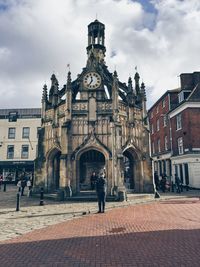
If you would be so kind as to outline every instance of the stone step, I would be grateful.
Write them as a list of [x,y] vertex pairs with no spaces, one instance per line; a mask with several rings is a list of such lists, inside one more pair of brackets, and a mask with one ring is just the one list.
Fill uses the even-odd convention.
[[[80,201],[84,202],[97,201],[96,191],[81,191],[80,193],[71,197],[68,197],[63,200],[68,201]],[[127,200],[132,201],[130,200],[146,199],[150,199],[150,198],[154,199],[154,194],[148,194],[132,193],[128,193],[127,196]],[[54,193],[50,194],[44,194],[44,199],[49,199],[57,201],[61,200],[59,195],[57,193]],[[106,201],[117,201],[115,196],[107,196]],[[34,194],[33,197],[38,197],[39,199],[40,195],[38,194]]]
[[151,198],[154,199],[154,194],[150,194],[146,193],[147,194],[137,193],[128,193],[127,196],[127,200],[142,199],[146,199],[149,198],[147,199]]

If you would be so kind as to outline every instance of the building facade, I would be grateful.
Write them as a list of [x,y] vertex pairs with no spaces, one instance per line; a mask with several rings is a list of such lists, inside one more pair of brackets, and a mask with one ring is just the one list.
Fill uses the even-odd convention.
[[147,125],[145,119],[147,115],[146,110],[146,103],[145,86],[139,82],[140,77],[138,73],[135,74],[135,86],[132,85],[132,80],[130,77],[127,85],[118,80],[117,72],[110,73],[105,63],[105,56],[106,48],[104,44],[105,40],[105,25],[96,20],[88,25],[88,40],[87,53],[88,57],[86,65],[75,81],[71,81],[71,73],[68,72],[67,82],[60,90],[57,77],[53,74],[51,78],[51,87],[48,91],[46,84],[43,89],[42,106],[42,126],[39,137],[39,153],[36,162],[35,191],[42,186],[47,192],[54,192],[58,190],[68,191],[69,187],[73,195],[79,194],[81,191],[90,190],[90,176],[94,170],[97,174],[103,170],[106,174],[108,185],[108,194],[113,195],[123,192],[129,191],[140,192],[150,192],[153,190],[151,169],[151,164],[149,154],[149,142]]
[[200,72],[195,72],[193,73],[186,73],[180,75],[181,81],[181,90],[178,95],[179,102],[176,108],[170,111],[169,116],[173,130],[172,147],[173,151],[171,159],[172,163],[172,172],[173,178],[176,172],[184,184],[194,188],[200,188],[200,121]]
[[196,188],[200,188],[200,180],[199,176],[200,172],[200,140],[198,137],[200,133],[200,72],[196,72],[192,73],[184,73],[180,75],[181,87],[178,89],[167,91],[152,107],[148,112],[149,123],[151,131],[150,137],[151,141],[151,153],[153,161],[153,167],[155,171],[157,171],[160,176],[164,173],[171,179],[174,181],[174,176],[176,172],[181,179],[183,184]]
[[160,177],[165,173],[170,179],[172,175],[171,157],[172,155],[172,130],[168,114],[171,110],[177,106],[178,102],[178,93],[181,89],[176,89],[172,90],[169,90],[159,98],[157,102],[149,109],[148,113],[149,127],[150,131],[151,149],[151,155],[153,162],[153,170],[157,172]]
[[41,108],[36,108],[34,109],[0,109],[0,173],[5,181],[14,182],[19,179],[22,174],[22,172],[26,172],[28,177],[33,178],[34,170],[34,161],[36,157],[37,150],[38,136],[38,130],[41,125]]

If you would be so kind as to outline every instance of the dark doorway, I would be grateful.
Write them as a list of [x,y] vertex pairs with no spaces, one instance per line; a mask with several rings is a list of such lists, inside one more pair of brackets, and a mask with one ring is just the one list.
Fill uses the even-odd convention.
[[188,164],[186,163],[184,164],[185,176],[185,184],[188,185],[189,185],[189,177]]
[[55,190],[59,189],[60,184],[60,158],[61,152],[59,150],[55,149],[56,150],[53,150],[49,157],[48,175],[48,179],[49,189],[51,190]]
[[126,150],[123,154],[124,168],[124,184],[127,190],[133,190],[135,186],[134,177],[134,159],[132,153]]
[[93,172],[96,172],[97,175],[99,175],[99,172],[104,169],[105,165],[105,159],[104,155],[100,152],[96,150],[92,149],[94,150],[90,150],[83,153],[80,158],[80,176],[79,180],[80,184],[80,190],[84,191],[85,190],[91,190],[91,185],[90,178]]

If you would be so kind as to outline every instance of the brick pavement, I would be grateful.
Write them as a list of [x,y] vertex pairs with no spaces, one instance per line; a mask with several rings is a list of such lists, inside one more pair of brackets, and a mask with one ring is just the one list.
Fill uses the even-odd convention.
[[[97,208],[97,202],[57,202],[54,200],[45,199],[45,206],[39,206],[39,199],[33,198],[21,197],[20,204],[20,211],[16,213],[16,201],[17,187],[9,185],[6,192],[0,192],[0,223],[1,227],[0,236],[0,241],[12,238],[18,236],[36,229],[44,228],[44,227],[81,216],[84,214],[92,213],[96,212]],[[125,202],[110,202],[106,204],[107,209],[113,209],[111,208],[122,206],[146,202],[149,201],[153,201],[153,196],[151,195],[144,198],[138,198],[131,201]],[[26,195],[26,189],[25,192]]]
[[192,197],[190,198],[183,198],[171,199],[147,204],[126,206],[110,210],[103,214],[90,214],[86,216],[47,227],[42,229],[36,230],[17,238],[7,241],[0,242],[0,266],[53,266],[82,267],[123,267],[146,266],[200,266],[200,203],[199,198]]

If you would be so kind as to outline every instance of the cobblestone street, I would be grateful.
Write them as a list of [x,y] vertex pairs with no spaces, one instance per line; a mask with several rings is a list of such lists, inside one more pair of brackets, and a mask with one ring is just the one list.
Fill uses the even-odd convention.
[[[16,189],[12,187],[5,192],[0,192],[1,207],[0,212],[1,237],[0,248],[1,253],[0,262],[0,266],[68,266],[100,267],[165,266],[199,266],[200,256],[200,209],[199,192],[192,191],[179,195],[168,193],[161,196],[161,199],[155,201],[151,198],[138,199],[128,202],[115,202],[107,203],[107,210],[105,214],[95,214],[97,207],[96,202],[80,203],[65,202],[60,204],[46,199],[45,206],[38,206],[38,199],[28,199],[26,196],[22,198],[20,212],[15,212],[15,205]],[[7,203],[5,208],[4,202],[7,198],[11,199]]]

